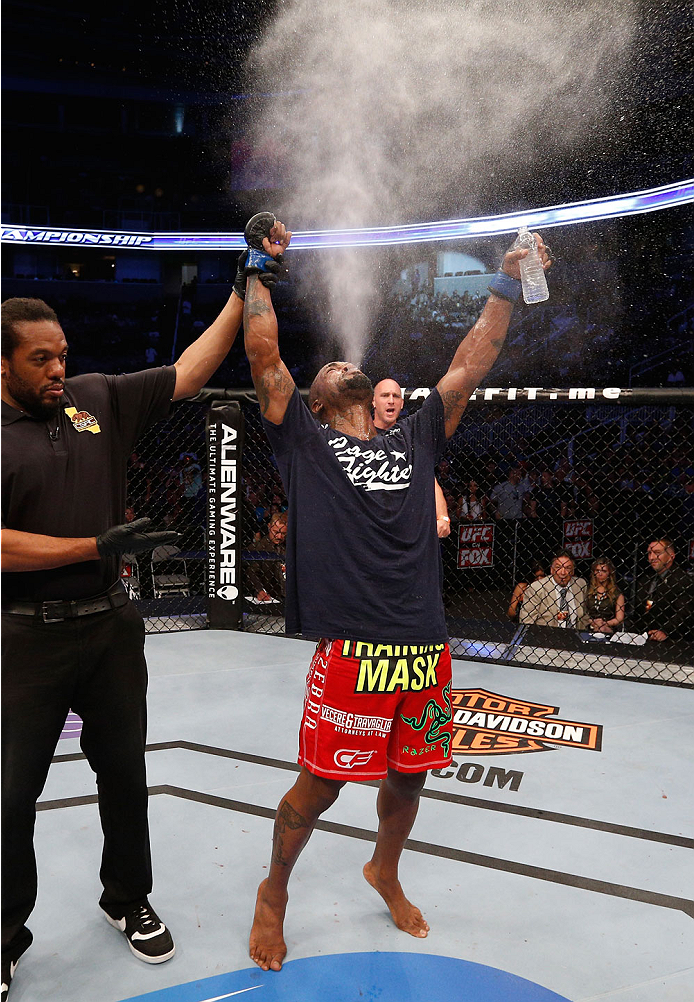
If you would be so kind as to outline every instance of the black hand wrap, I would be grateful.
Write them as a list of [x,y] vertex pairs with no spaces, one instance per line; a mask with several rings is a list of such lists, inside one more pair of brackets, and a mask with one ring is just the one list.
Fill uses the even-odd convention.
[[137,553],[149,551],[160,545],[176,543],[180,537],[179,532],[171,531],[150,532],[146,531],[152,523],[151,518],[139,518],[130,523],[112,526],[96,538],[96,543],[98,551],[101,556],[126,553]]

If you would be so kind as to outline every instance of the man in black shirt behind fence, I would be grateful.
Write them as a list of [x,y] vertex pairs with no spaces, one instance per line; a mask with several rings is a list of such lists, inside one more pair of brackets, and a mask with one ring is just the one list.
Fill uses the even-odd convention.
[[651,541],[647,553],[653,573],[641,576],[638,581],[636,599],[636,605],[630,626],[648,634],[650,640],[661,642],[667,640],[691,640],[694,636],[694,584],[688,574],[675,563],[675,550],[671,538],[665,537]]

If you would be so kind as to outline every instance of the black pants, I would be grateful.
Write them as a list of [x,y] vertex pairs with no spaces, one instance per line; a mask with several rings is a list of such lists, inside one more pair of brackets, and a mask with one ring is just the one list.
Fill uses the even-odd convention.
[[15,960],[31,943],[32,936],[25,924],[36,902],[37,872],[33,842],[37,800],[41,794],[66,715],[71,708],[83,719],[81,747],[96,776],[104,843],[100,875],[104,890],[100,901],[105,904],[132,902],[148,895],[152,887],[145,764],[147,670],[144,655],[144,623],[131,602],[117,609],[54,623],[3,613],[2,618],[2,952]]

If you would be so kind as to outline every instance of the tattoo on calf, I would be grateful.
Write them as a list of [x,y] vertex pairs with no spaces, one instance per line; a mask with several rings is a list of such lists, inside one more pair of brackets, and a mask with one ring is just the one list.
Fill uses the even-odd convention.
[[292,858],[284,853],[284,836],[289,831],[296,831],[303,828],[306,832],[306,840],[310,834],[310,826],[308,821],[296,811],[286,800],[281,806],[276,817],[273,836],[273,862],[285,865],[289,864]]

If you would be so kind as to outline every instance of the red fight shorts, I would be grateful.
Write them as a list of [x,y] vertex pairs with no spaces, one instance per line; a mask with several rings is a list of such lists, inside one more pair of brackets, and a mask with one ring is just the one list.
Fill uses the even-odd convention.
[[385,778],[389,767],[403,773],[415,773],[448,765],[451,760],[452,719],[451,700],[451,659],[448,644],[412,645],[379,644],[356,641],[323,639],[319,642],[307,675],[303,715],[299,739],[299,763],[312,773],[325,778],[351,781]]

